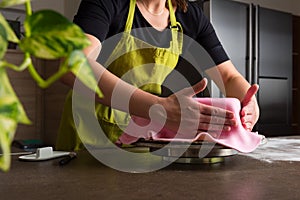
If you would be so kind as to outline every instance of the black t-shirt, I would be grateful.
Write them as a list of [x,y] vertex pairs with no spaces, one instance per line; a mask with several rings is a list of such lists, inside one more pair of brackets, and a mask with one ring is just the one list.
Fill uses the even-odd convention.
[[[162,86],[162,96],[167,96],[176,91],[194,84],[202,79],[203,71],[211,67],[226,61],[229,59],[216,34],[214,29],[198,4],[192,2],[188,2],[188,8],[187,12],[177,9],[175,13],[177,22],[181,24],[185,38],[190,38],[205,49],[205,57],[209,57],[209,61],[203,64],[203,56],[199,56],[198,48],[194,48],[189,44],[190,40],[184,42],[183,52],[179,59],[178,63],[175,69],[166,79]],[[84,32],[96,36],[102,43],[118,35],[124,31],[125,26],[129,9],[130,0],[82,0],[77,13],[74,18],[74,22],[82,28]],[[166,47],[169,43],[170,31],[156,31],[154,28],[148,38],[145,34],[135,35],[136,36],[143,40],[147,39],[148,44],[152,42],[155,46]],[[136,6],[131,34],[135,34],[133,30],[151,26],[143,16]],[[191,64],[190,60],[187,60],[185,56],[185,50],[190,51],[186,54],[194,54],[193,60],[197,60]],[[198,96],[208,96],[208,89],[206,91],[197,95]],[[183,77],[189,82],[179,80]],[[150,37],[152,41],[148,41]],[[110,52],[106,54],[109,56]]]
[[[130,0],[82,0],[77,13],[74,18],[74,22],[82,28],[84,32],[96,36],[101,42],[123,31],[125,26],[129,9],[129,4]],[[186,13],[177,8],[175,13],[176,19],[182,26],[184,34],[198,42],[209,54],[215,63],[215,64],[219,64],[229,59],[216,34],[214,29],[209,21],[204,14],[202,10],[197,3],[188,2],[188,9]],[[142,15],[136,6],[132,28],[152,27],[151,26]],[[157,37],[161,39],[165,37]],[[164,35],[164,32],[160,33]]]

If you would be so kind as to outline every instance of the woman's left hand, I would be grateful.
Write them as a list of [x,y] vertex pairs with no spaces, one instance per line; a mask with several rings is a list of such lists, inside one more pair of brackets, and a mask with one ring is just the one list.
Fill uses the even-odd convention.
[[251,131],[258,120],[259,116],[259,109],[257,101],[255,95],[257,92],[259,88],[260,87],[256,84],[255,84],[250,87],[241,103],[242,108],[240,114],[242,124],[247,131]]

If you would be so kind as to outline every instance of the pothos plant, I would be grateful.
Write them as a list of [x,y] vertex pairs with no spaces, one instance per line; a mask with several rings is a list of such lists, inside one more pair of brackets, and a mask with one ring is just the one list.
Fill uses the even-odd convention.
[[[100,96],[102,96],[101,92],[97,86],[97,82],[94,76],[90,66],[82,50],[89,45],[89,41],[85,36],[83,32],[78,26],[71,22],[62,15],[52,10],[39,10],[32,12],[30,0],[2,0],[0,3],[0,8],[4,8],[22,4],[25,6],[26,16],[24,23],[24,37],[20,40],[15,34],[0,11],[0,103],[0,169],[4,171],[9,171],[11,159],[10,152],[11,145],[18,123],[27,124],[31,123],[27,116],[25,111],[14,90],[10,83],[6,70],[9,68],[18,72],[28,70],[31,76],[41,88],[46,88],[59,79],[65,74],[70,71],[87,86],[95,91]],[[43,79],[37,71],[32,61],[33,57],[44,59],[63,59],[57,72],[47,79]],[[9,42],[16,43],[24,54],[23,62],[18,66],[8,62],[4,58]]]

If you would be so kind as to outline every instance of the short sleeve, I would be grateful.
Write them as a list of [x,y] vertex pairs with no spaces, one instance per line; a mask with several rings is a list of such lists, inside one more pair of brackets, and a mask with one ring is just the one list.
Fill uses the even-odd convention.
[[96,37],[101,41],[104,41],[109,31],[109,27],[112,20],[116,12],[116,1],[114,0],[82,0],[75,16],[74,17],[74,23],[81,27],[82,28],[84,32],[92,35]]
[[210,22],[209,20],[204,14],[200,8],[198,14],[198,19],[200,19],[199,27],[199,31],[198,35],[196,39],[205,49],[209,54],[217,65],[220,64],[225,61],[229,60],[229,58],[218,37],[215,31],[213,26]]

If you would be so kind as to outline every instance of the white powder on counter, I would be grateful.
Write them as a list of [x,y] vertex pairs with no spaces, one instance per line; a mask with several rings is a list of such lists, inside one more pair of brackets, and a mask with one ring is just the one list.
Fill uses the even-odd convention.
[[272,163],[274,161],[300,161],[300,139],[275,138],[267,138],[267,143],[260,146],[254,151],[250,153],[245,154],[241,153],[240,155],[248,156],[253,158],[256,159]]

